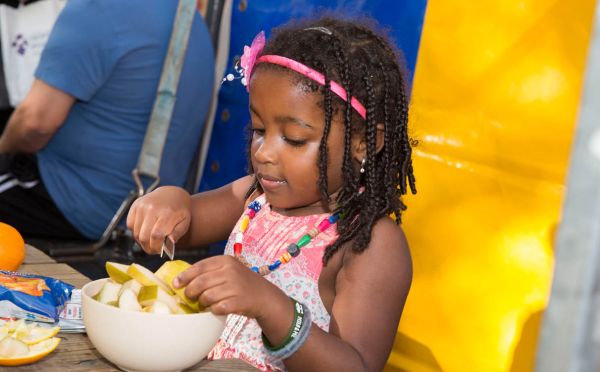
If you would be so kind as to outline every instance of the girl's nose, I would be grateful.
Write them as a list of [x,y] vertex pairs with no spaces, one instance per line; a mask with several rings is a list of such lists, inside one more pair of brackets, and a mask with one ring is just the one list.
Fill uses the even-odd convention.
[[261,163],[275,163],[276,157],[275,144],[271,143],[273,141],[269,141],[265,137],[256,143],[254,156],[256,160]]

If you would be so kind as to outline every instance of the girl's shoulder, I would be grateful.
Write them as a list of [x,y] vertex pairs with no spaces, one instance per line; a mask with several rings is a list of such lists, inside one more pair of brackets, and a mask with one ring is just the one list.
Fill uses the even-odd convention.
[[351,242],[345,247],[342,268],[346,272],[368,277],[384,275],[392,279],[411,282],[412,276],[412,262],[408,243],[405,235],[402,229],[389,216],[384,216],[375,222],[371,234],[371,239],[365,250],[361,252],[353,252],[350,248]]

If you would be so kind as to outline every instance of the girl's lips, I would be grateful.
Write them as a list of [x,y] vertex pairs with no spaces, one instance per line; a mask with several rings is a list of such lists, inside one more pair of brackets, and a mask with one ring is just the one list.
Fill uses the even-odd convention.
[[260,175],[259,173],[259,180],[261,184],[261,186],[265,189],[272,190],[277,188],[287,183],[285,182],[287,181],[268,176]]

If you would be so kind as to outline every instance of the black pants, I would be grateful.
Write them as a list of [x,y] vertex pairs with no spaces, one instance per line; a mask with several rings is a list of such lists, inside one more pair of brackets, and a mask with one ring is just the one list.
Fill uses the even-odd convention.
[[83,235],[66,219],[50,197],[40,178],[35,155],[24,155],[20,154],[12,156],[0,154],[0,222],[6,223],[14,227],[26,238],[32,237],[66,239],[86,239]]

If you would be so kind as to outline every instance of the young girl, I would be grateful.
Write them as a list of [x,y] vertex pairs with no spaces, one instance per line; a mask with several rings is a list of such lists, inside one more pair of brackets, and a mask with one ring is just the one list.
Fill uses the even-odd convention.
[[175,279],[174,286],[187,286],[185,293],[206,305],[216,314],[229,314],[225,330],[208,358],[240,358],[263,370],[346,371],[382,370],[389,354],[412,278],[411,261],[407,243],[399,224],[401,212],[405,208],[399,198],[409,187],[415,192],[410,143],[407,132],[407,94],[398,56],[388,42],[369,28],[358,23],[325,18],[321,20],[290,24],[276,31],[272,39],[264,46],[264,34],[259,34],[241,58],[241,73],[249,91],[252,136],[249,151],[252,174],[219,189],[190,197],[183,189],[163,187],[134,202],[126,222],[146,253],[159,253],[165,236],[180,246],[199,246],[229,237],[224,256],[212,257],[198,262]]

